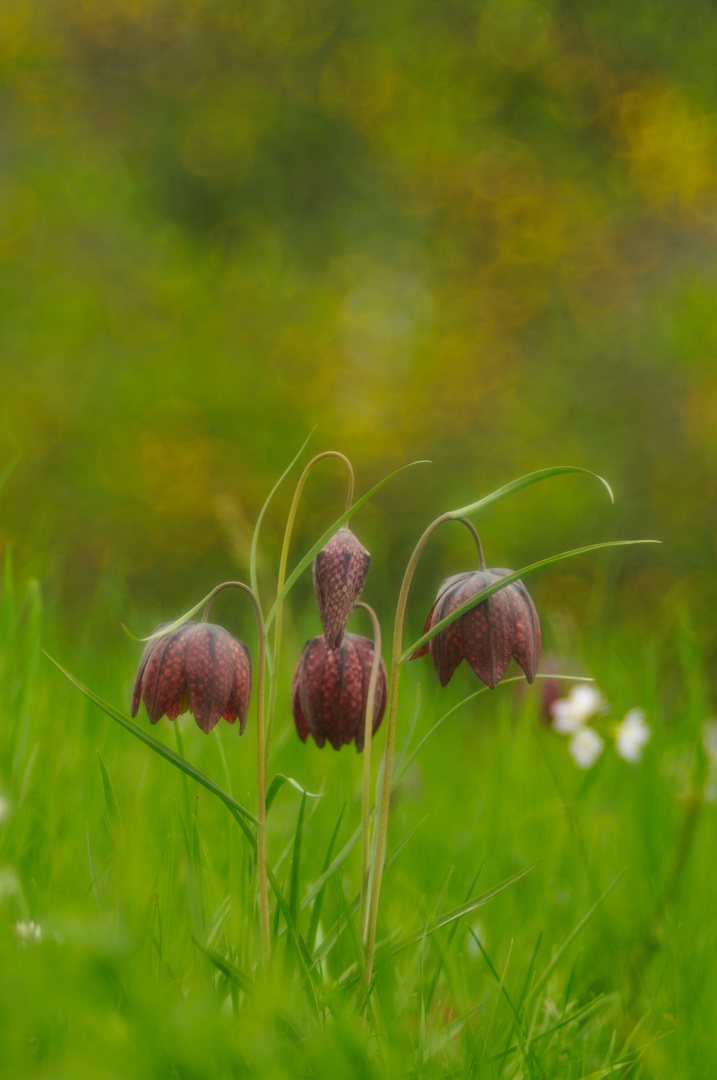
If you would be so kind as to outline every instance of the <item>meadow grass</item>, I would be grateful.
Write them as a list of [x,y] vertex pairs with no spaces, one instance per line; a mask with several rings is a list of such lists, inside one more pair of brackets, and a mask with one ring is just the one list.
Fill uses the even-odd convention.
[[[662,706],[661,673],[654,652],[595,641],[586,651],[616,721],[634,704],[646,707],[654,734],[641,763],[629,766],[609,746],[593,769],[581,773],[568,756],[566,742],[539,723],[538,689],[508,683],[461,706],[429,737],[398,780],[393,797],[389,852],[397,851],[386,872],[370,1023],[361,1020],[354,972],[361,967],[356,911],[360,874],[360,844],[355,844],[317,896],[314,886],[360,822],[361,758],[349,746],[340,753],[299,743],[289,714],[288,674],[281,687],[270,774],[283,773],[320,798],[307,798],[287,783],[277,792],[268,816],[268,858],[301,942],[288,933],[274,896],[270,898],[275,947],[271,972],[260,974],[253,849],[224,804],[142,745],[75,690],[40,651],[43,616],[38,584],[15,585],[8,561],[2,603],[2,794],[11,809],[0,826],[0,1043],[4,1077],[458,1076],[462,1077],[702,1077],[715,1074],[715,935],[710,872],[717,810],[700,796],[708,771],[699,738],[707,707],[698,654],[687,633],[680,649],[681,671],[670,670],[669,700]],[[251,722],[243,738],[226,724],[210,739],[188,717],[156,725],[155,735],[254,810],[255,733]],[[477,687],[465,664],[446,691],[439,691],[427,660],[407,666],[397,741],[414,749],[439,717]],[[74,649],[45,626],[56,653],[104,697],[127,715],[137,649],[118,635],[116,651]],[[484,904],[441,927],[442,917],[532,866],[527,873]],[[287,651],[298,655],[299,637],[287,634]]]

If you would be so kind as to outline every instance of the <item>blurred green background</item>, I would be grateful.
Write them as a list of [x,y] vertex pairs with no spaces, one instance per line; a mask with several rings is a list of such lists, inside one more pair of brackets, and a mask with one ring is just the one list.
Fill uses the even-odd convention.
[[[713,861],[717,762],[701,751],[702,726],[714,709],[717,500],[717,7],[706,0],[401,2],[365,0],[13,0],[0,8],[0,471],[15,463],[0,500],[0,555],[6,562],[0,611],[0,973],[0,1037],[10,1077],[106,1078],[113,1054],[116,1076],[175,1078],[255,1076],[396,1076],[412,1060],[416,1077],[446,1077],[444,1056],[423,1056],[423,1035],[439,1037],[460,1010],[485,1010],[463,1031],[465,1075],[583,1078],[623,1055],[631,1076],[700,1080],[717,1072]],[[308,453],[337,448],[355,462],[358,494],[409,460],[431,459],[393,479],[353,520],[374,560],[365,593],[388,630],[404,563],[430,520],[536,468],[570,463],[603,474],[616,490],[613,508],[595,480],[563,476],[490,508],[478,521],[489,565],[517,568],[564,549],[609,539],[660,538],[663,547],[626,548],[556,566],[530,580],[549,651],[563,669],[591,672],[613,706],[604,733],[633,705],[644,706],[654,734],[641,767],[619,760],[609,747],[593,772],[577,773],[563,742],[537,722],[538,697],[501,690],[457,714],[397,791],[390,843],[423,829],[392,870],[381,918],[385,937],[466,900],[478,869],[486,889],[540,856],[541,866],[474,922],[515,1000],[545,963],[551,966],[536,1031],[577,1002],[601,1013],[544,1046],[544,1071],[494,1064],[514,1034],[513,1018],[465,930],[391,969],[380,997],[397,1011],[396,1067],[365,1071],[375,1046],[338,1013],[297,1051],[284,1040],[281,1071],[270,1056],[275,1014],[230,1018],[229,990],[193,944],[198,937],[249,970],[256,959],[249,860],[225,813],[83,700],[41,656],[40,642],[108,701],[126,707],[139,649],[121,634],[121,620],[140,636],[191,606],[221,580],[246,576],[253,523],[271,487],[314,427]],[[357,823],[360,758],[301,748],[288,716],[290,672],[304,638],[319,629],[306,573],[289,604],[272,765],[326,796],[307,819],[302,888],[316,879],[342,806],[341,844]],[[153,729],[170,746],[181,729],[188,757],[254,807],[254,706],[243,740],[230,728],[206,740],[190,719]],[[467,531],[445,529],[434,538],[417,573],[406,634],[418,636],[440,578],[476,564]],[[442,696],[425,661],[407,666],[399,725],[401,742],[418,698],[416,740],[476,683],[465,664]],[[291,563],[343,509],[344,475],[336,462],[313,473],[299,512]],[[280,794],[270,821],[269,852],[286,890],[298,795]],[[261,537],[262,600],[270,599],[290,484],[272,502]],[[214,614],[255,647],[248,610],[222,597]],[[340,919],[358,870],[349,862],[333,882],[326,911]],[[571,934],[620,874],[624,874],[573,951]],[[31,920],[43,929],[41,948],[17,931]],[[437,994],[423,998],[423,964]]]
[[[0,10],[0,463],[20,455],[0,515],[0,548],[11,543],[23,567],[41,574],[47,601],[73,629],[179,607],[245,566],[250,529],[268,490],[314,425],[313,449],[338,448],[353,457],[360,491],[406,460],[432,459],[385,490],[358,526],[392,599],[404,554],[429,519],[529,470],[553,464],[579,464],[607,476],[617,492],[615,510],[584,480],[556,481],[485,517],[488,564],[517,566],[584,541],[659,536],[665,547],[581,564],[535,583],[537,599],[653,627],[658,618],[670,633],[676,602],[689,608],[707,646],[713,638],[717,430],[716,303],[717,147],[715,114],[717,11],[711,3],[658,2],[582,4],[520,0],[434,3],[198,0],[20,0]],[[326,465],[326,478],[311,485],[300,526],[305,543],[341,508],[343,478]],[[427,576],[458,569],[451,555],[433,555]]]

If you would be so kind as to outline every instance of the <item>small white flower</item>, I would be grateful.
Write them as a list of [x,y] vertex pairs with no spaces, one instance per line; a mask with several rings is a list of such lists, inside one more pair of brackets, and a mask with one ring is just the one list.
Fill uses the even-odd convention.
[[41,942],[42,937],[42,930],[41,926],[33,921],[20,921],[15,924],[15,931],[18,937],[24,944]]
[[582,725],[571,736],[568,749],[578,767],[582,769],[590,769],[602,752],[604,747],[604,741],[598,733],[591,727]]
[[554,730],[562,734],[573,734],[589,719],[599,713],[606,711],[607,703],[598,689],[592,684],[581,683],[574,686],[567,697],[556,699],[550,706]]
[[629,711],[617,728],[615,738],[615,750],[625,760],[632,763],[638,762],[641,758],[644,746],[649,742],[652,733],[650,726],[646,723],[644,710],[635,707]]

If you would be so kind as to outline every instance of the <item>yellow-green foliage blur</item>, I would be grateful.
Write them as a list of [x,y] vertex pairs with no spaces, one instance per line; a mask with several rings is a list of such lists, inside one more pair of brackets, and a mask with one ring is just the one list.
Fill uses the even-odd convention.
[[[486,518],[484,542],[492,564],[518,566],[572,545],[609,538],[658,537],[666,543],[536,581],[536,590],[587,609],[598,573],[600,611],[638,620],[665,616],[684,602],[709,641],[717,591],[714,581],[717,436],[717,8],[705,0],[580,3],[509,0],[386,3],[375,0],[18,0],[0,6],[0,467],[20,456],[2,501],[0,544],[40,569],[50,601],[78,621],[113,594],[116,611],[184,608],[245,559],[253,521],[271,485],[315,425],[312,450],[334,447],[352,455],[360,491],[408,459],[432,459],[384,492],[362,525],[394,594],[395,562],[431,518],[529,470],[553,464],[583,465],[609,478],[617,493],[614,511],[590,485],[574,479],[546,485]],[[311,538],[342,509],[341,477],[327,469],[330,508],[311,495],[301,524]]]

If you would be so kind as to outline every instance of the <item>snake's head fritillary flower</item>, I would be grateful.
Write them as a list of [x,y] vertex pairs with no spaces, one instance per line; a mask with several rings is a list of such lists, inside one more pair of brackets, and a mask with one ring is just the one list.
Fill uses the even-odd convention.
[[[173,720],[183,712],[191,712],[200,728],[207,734],[221,717],[233,724],[239,718],[240,735],[245,727],[251,690],[251,662],[248,647],[218,625],[188,621],[166,635],[148,641],[141,659],[134,687],[131,714],[136,717],[142,698],[151,722],[155,723],[164,715]],[[165,628],[166,623],[160,625],[157,630]]]
[[[323,747],[327,739],[336,750],[354,740],[358,751],[363,750],[368,689],[374,654],[374,644],[370,639],[346,632],[339,648],[330,649],[323,634],[311,639],[305,645],[295,674],[292,691],[292,711],[299,736],[305,743],[310,733],[319,747]],[[387,693],[387,681],[385,665],[381,658],[379,669],[373,713],[373,734],[378,728],[385,712]]]
[[[534,680],[541,647],[540,625],[534,605],[522,582],[516,581],[470,609],[439,633],[412,655],[412,660],[429,652],[442,686],[448,683],[460,662],[465,659],[481,680],[492,689],[503,678],[512,655],[521,667],[529,683]],[[458,574],[443,581],[424,628],[425,633],[467,600],[498,580],[513,572],[506,569],[489,569]]]
[[370,555],[349,529],[340,529],[328,542],[312,561],[312,573],[317,605],[328,649],[337,649],[341,643],[348,619],[361,594],[370,563]]

